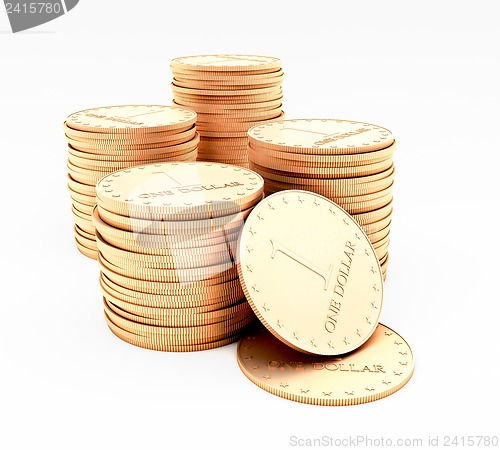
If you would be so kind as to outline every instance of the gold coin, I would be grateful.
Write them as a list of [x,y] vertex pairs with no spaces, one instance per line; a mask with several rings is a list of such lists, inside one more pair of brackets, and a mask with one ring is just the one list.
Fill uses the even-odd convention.
[[72,190],[80,194],[81,194],[89,196],[94,196],[95,198],[95,185],[89,185],[78,182],[72,178],[70,174],[68,174],[68,187]]
[[258,83],[246,84],[234,84],[239,80],[233,80],[229,79],[229,83],[222,80],[218,81],[195,81],[178,77],[174,77],[173,82],[174,86],[188,89],[205,90],[213,90],[230,92],[234,91],[243,92],[246,90],[251,90],[264,88],[281,87],[283,79],[278,79],[262,80]]
[[196,160],[197,154],[197,147],[188,152],[171,156],[167,155],[159,155],[148,158],[146,157],[137,161],[117,161],[119,160],[110,161],[96,160],[79,158],[72,155],[68,155],[68,161],[76,167],[88,170],[97,171],[101,172],[102,171],[109,173],[136,165],[141,164],[147,164],[167,162],[192,162]]
[[216,90],[212,89],[206,89],[188,88],[180,86],[174,80],[171,84],[171,88],[175,96],[177,94],[188,96],[199,96],[204,97],[204,96],[221,98],[228,97],[234,98],[235,97],[244,97],[268,95],[276,94],[281,92],[281,89],[280,85],[268,87],[257,87],[249,89],[243,89],[239,90],[229,89]]
[[154,133],[143,135],[139,137],[128,138],[124,137],[116,137],[106,140],[100,140],[89,137],[78,137],[66,134],[67,140],[70,144],[75,141],[81,144],[91,146],[98,148],[104,148],[117,145],[127,146],[144,145],[151,145],[160,144],[167,145],[171,141],[176,142],[186,133],[188,137],[194,135],[194,125],[186,130],[174,134]]
[[85,205],[90,206],[95,206],[96,201],[95,200],[95,196],[90,196],[78,193],[68,188],[70,194],[70,198],[75,202]]
[[174,345],[157,342],[151,340],[125,331],[115,325],[105,316],[106,321],[111,331],[121,340],[135,346],[151,350],[169,352],[188,352],[209,350],[212,349],[227,345],[236,341],[240,338],[240,332],[233,334],[228,334],[228,336],[222,339],[206,342],[199,344]]
[[107,133],[82,131],[69,127],[65,121],[63,127],[64,133],[71,138],[77,140],[88,140],[112,142],[115,140],[121,140],[134,142],[137,141],[147,141],[150,139],[156,140],[164,136],[171,136],[192,129],[193,123],[190,121],[173,130],[156,132],[156,131],[151,132],[145,131],[139,134],[138,133],[132,134],[128,133]]
[[194,124],[196,120],[196,113],[191,110],[171,106],[155,105],[122,105],[120,106],[114,106],[94,108],[74,113],[69,116],[66,122],[68,126],[76,130],[92,132],[115,134],[131,134],[157,131],[157,132],[177,129],[188,124]]
[[260,199],[263,191],[263,179],[256,173],[239,167],[221,164],[197,162],[199,163],[168,163],[140,166],[116,172],[101,179],[96,186],[97,203],[105,209],[114,213],[127,212],[129,216],[147,219],[164,219],[169,220],[206,218],[226,215],[248,207]]
[[147,325],[131,321],[114,312],[104,300],[104,309],[107,316],[115,325],[130,333],[132,333],[158,341],[173,344],[201,343],[208,340],[216,340],[240,330],[249,324],[254,320],[255,316],[252,314],[242,319],[238,317],[235,319],[213,324],[188,327],[171,327]]
[[[252,208],[243,211],[229,216],[222,216],[212,219],[201,219],[190,221],[155,221],[143,219],[135,219],[131,218],[127,221],[121,216],[107,212],[104,208],[98,207],[94,209],[92,218],[96,226],[103,236],[111,240],[127,241],[140,245],[148,242],[152,243],[151,248],[165,249],[179,247],[205,247],[204,242],[212,246],[212,239],[231,236],[240,231],[245,220]],[[131,230],[131,231],[116,227],[117,220],[121,220],[117,224]],[[107,224],[111,217],[113,225]],[[185,243],[185,246],[179,245]]]
[[101,267],[110,270],[114,273],[129,278],[130,283],[136,281],[153,283],[158,282],[162,283],[183,282],[191,282],[202,281],[216,277],[220,277],[222,282],[224,274],[228,273],[231,269],[236,270],[236,265],[234,261],[230,261],[210,266],[199,267],[183,269],[148,269],[131,265],[125,268],[120,267],[113,264],[106,260],[100,251],[98,260]]
[[[222,315],[222,313],[210,313],[190,315],[192,314],[174,315],[170,314],[170,310],[160,310],[159,314],[152,317],[135,314],[127,309],[124,309],[105,296],[104,297],[107,307],[115,313],[123,318],[139,324],[173,328],[190,327],[196,327],[200,326],[221,324],[229,322],[238,322],[253,314],[251,309],[247,302],[241,303],[237,306],[226,308],[227,312]],[[129,305],[125,304],[121,306],[127,307]]]
[[276,161],[285,161],[289,165],[297,165],[311,167],[348,167],[364,165],[385,160],[391,158],[396,148],[396,141],[393,144],[383,149],[364,153],[332,155],[324,154],[305,154],[275,150],[249,143],[249,152],[260,154]]
[[238,85],[245,85],[263,82],[270,80],[282,79],[284,76],[284,72],[281,68],[277,70],[269,72],[252,74],[244,74],[221,72],[223,73],[204,71],[177,71],[172,68],[172,71],[175,79],[181,79],[186,81],[207,82],[219,82],[230,83]]
[[87,249],[87,250],[91,250],[93,252],[97,252],[98,250],[94,242],[93,246],[92,243],[94,241],[92,241],[79,235],[79,234],[75,232],[74,235],[76,242]]
[[106,298],[122,308],[130,312],[147,317],[155,317],[159,315],[168,314],[173,316],[202,315],[209,313],[215,317],[219,314],[224,315],[223,311],[244,303],[250,308],[241,290],[228,291],[216,297],[210,297],[199,294],[194,295],[186,294],[182,296],[169,296],[171,295],[155,296],[161,299],[157,302],[148,302],[141,298],[132,297],[122,293],[110,287],[101,278],[100,285],[102,293]]
[[[305,352],[326,355],[342,354],[356,349],[370,337],[376,327],[382,303],[383,286],[378,259],[370,242],[357,222],[335,203],[319,195],[304,191],[284,191],[267,197],[257,205],[247,219],[242,232],[239,248],[239,263],[238,270],[245,294],[256,315],[277,338],[296,349]],[[305,298],[314,298],[314,302],[304,302]]]
[[106,265],[102,264],[100,266],[101,271],[113,282],[131,290],[139,291],[150,294],[157,294],[168,293],[175,289],[179,290],[183,287],[190,286],[192,289],[195,286],[203,287],[220,284],[224,282],[236,279],[238,276],[237,267],[232,267],[222,272],[220,266],[214,267],[212,271],[207,270],[205,274],[200,275],[199,279],[195,280],[193,275],[187,279],[183,278],[172,279],[171,281],[150,281],[138,279],[123,275],[107,267],[111,267],[107,262]]
[[175,72],[179,71],[191,73],[197,73],[200,71],[213,73],[214,72],[233,72],[240,73],[244,72],[253,73],[263,73],[278,71],[281,67],[281,62],[279,58],[255,55],[243,55],[217,54],[211,55],[188,56],[173,59],[170,65],[171,69]]
[[244,121],[222,122],[197,122],[197,129],[200,133],[207,132],[218,132],[227,133],[247,131],[250,128],[256,124],[274,120],[281,119],[284,117],[285,113],[281,111],[275,116],[268,119],[257,119],[253,121]]
[[287,165],[282,162],[274,162],[265,157],[256,156],[256,154],[249,151],[248,155],[249,159],[253,164],[257,164],[261,167],[265,167],[267,172],[287,176],[298,176],[321,179],[328,178],[332,179],[360,177],[377,174],[385,171],[391,168],[393,164],[391,159],[387,159],[383,161],[359,166],[343,167],[311,167],[295,165]]
[[91,219],[87,219],[81,215],[80,216],[74,208],[73,207],[72,214],[73,220],[76,225],[80,228],[88,233],[93,234],[95,233],[95,228],[92,223]]
[[186,284],[176,283],[171,289],[159,294],[143,292],[127,288],[115,283],[103,273],[101,273],[100,282],[101,287],[107,295],[111,295],[114,299],[118,299],[130,304],[142,307],[149,307],[170,309],[183,308],[195,308],[201,312],[206,312],[233,305],[239,302],[245,297],[238,279],[230,280],[219,284],[203,286],[199,283]]
[[382,239],[389,235],[390,231],[390,222],[386,227],[378,231],[371,234],[367,234],[367,235],[372,243],[377,242],[381,239]]
[[229,114],[234,111],[244,111],[249,110],[254,111],[271,109],[280,106],[283,100],[283,95],[274,99],[258,103],[241,103],[219,104],[207,104],[203,102],[199,102],[181,98],[176,98],[172,101],[174,105],[179,106],[189,107],[200,113],[218,113],[223,114],[227,112]]
[[213,96],[191,94],[175,92],[174,95],[174,100],[178,102],[186,101],[194,103],[201,103],[218,105],[235,104],[259,104],[264,102],[273,101],[283,96],[282,88],[278,88],[271,92],[261,94],[243,95],[227,95],[223,97],[212,95]]
[[392,201],[381,208],[376,210],[358,214],[354,214],[353,217],[360,225],[365,225],[380,221],[381,220],[392,214]]
[[281,104],[276,108],[260,111],[237,111],[230,114],[218,114],[213,112],[209,113],[199,113],[197,125],[202,124],[218,123],[218,124],[238,122],[255,122],[273,119],[281,115],[282,111]]
[[376,222],[361,225],[361,226],[365,233],[369,236],[374,234],[384,229],[388,226],[389,226],[392,220],[392,214],[389,214],[388,216]]
[[94,210],[95,205],[86,205],[77,201],[73,199],[72,200],[72,204],[73,206],[78,212],[87,216],[88,215],[90,216],[92,213],[93,208]]
[[199,135],[196,133],[194,138],[181,144],[163,147],[154,147],[143,150],[105,151],[101,153],[89,152],[76,149],[68,144],[68,154],[82,158],[100,161],[138,161],[153,157],[156,158],[161,156],[170,157],[184,154],[195,150],[199,142]]
[[393,144],[394,140],[389,130],[376,125],[361,122],[327,119],[298,119],[275,122],[256,126],[248,131],[250,145],[283,151],[294,152],[304,154],[349,154],[369,152],[383,149]]
[[75,241],[78,251],[85,256],[92,259],[97,260],[98,254],[98,252],[88,248],[83,245],[81,245],[75,238]]
[[92,140],[76,140],[66,136],[67,143],[73,148],[90,153],[101,154],[105,152],[119,154],[120,152],[143,151],[150,149],[167,148],[189,142],[196,138],[196,130],[194,125],[192,128],[187,131],[178,134],[165,136],[164,140],[155,143],[151,142],[126,141],[112,140],[108,142],[104,142]]
[[78,233],[79,234],[86,238],[91,239],[95,241],[96,237],[95,234],[87,231],[78,226],[78,224],[75,224],[75,229]]
[[265,329],[249,330],[246,336],[241,339],[237,347],[238,364],[245,375],[259,387],[275,395],[294,401],[310,404],[329,406],[341,406],[365,403],[387,397],[402,388],[411,378],[414,368],[414,360],[412,352],[406,341],[397,333],[384,325],[380,324],[366,343],[356,351],[338,358],[330,358],[306,355],[296,351],[280,342]]

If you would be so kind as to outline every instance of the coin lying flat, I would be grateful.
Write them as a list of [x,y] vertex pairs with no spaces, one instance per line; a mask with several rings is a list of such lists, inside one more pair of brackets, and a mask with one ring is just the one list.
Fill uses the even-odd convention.
[[242,72],[257,73],[270,72],[279,70],[281,66],[281,62],[278,58],[268,57],[269,56],[226,54],[218,54],[214,55],[210,55],[188,56],[176,58],[171,61],[171,67],[173,71],[179,70],[189,72],[197,72],[201,71],[214,72]]
[[98,182],[96,188],[98,204],[109,211],[138,218],[179,220],[216,217],[247,208],[262,197],[263,179],[254,172],[230,165],[196,162],[198,163],[168,163],[134,167],[113,173]]
[[335,203],[314,193],[290,190],[277,193],[265,198],[254,209],[247,219],[240,238],[238,270],[245,294],[256,315],[277,338],[299,351],[325,355],[338,355],[354,350],[370,337],[377,325],[381,308],[383,287],[380,265],[372,245],[358,223]]
[[74,130],[105,133],[144,133],[145,129],[148,133],[179,129],[195,123],[196,119],[196,114],[192,111],[186,109],[160,105],[121,105],[119,106],[114,106],[94,108],[74,113],[70,115],[66,121],[66,125]]
[[406,341],[397,333],[384,325],[379,324],[370,339],[355,351],[338,358],[305,355],[283,344],[264,328],[249,330],[247,335],[240,340],[237,351],[238,363],[244,374],[256,385],[273,394],[294,401],[310,404],[329,406],[338,406],[359,404],[377,400],[389,396],[405,386],[412,376],[414,368],[414,360],[412,352]]

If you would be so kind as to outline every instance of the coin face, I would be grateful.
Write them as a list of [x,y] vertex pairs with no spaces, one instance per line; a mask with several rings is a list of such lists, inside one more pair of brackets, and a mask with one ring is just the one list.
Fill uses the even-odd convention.
[[212,55],[189,56],[176,58],[171,61],[171,67],[173,71],[209,71],[207,72],[221,71],[250,72],[267,70],[266,71],[278,70],[281,65],[281,61],[277,58],[265,56],[251,55],[241,55],[218,54]]
[[307,154],[351,154],[379,150],[389,146],[395,141],[389,130],[379,126],[361,122],[329,119],[299,119],[274,122],[255,126],[248,131],[250,144],[256,147],[262,147],[279,150]]
[[252,171],[239,167],[223,164],[197,162],[195,163],[165,163],[134,167],[115,172],[103,178],[97,183],[96,190],[99,205],[111,212],[120,212],[145,218],[160,218],[164,217],[168,220],[201,218],[246,208],[250,204],[255,203],[263,194],[263,180],[261,176]]
[[239,341],[237,353],[239,365],[245,375],[254,383],[263,389],[280,397],[304,403],[329,406],[338,406],[364,403],[387,397],[402,388],[411,378],[414,368],[413,354],[407,343],[398,333],[380,323],[372,336],[365,344],[354,352],[340,358],[336,358],[304,355],[281,343],[265,329],[261,328],[248,334]]
[[243,228],[239,245],[239,264],[238,269],[245,293],[256,315],[276,337],[295,349],[304,352],[325,355],[338,355],[347,353],[357,348],[371,336],[377,325],[382,303],[383,289],[381,269],[375,252],[369,240],[357,222],[335,203],[317,194],[298,190],[289,190],[273,194],[261,201],[250,214]]
[[98,107],[74,113],[69,116],[66,122],[67,126],[76,130],[104,133],[120,133],[140,132],[146,130],[149,132],[172,130],[195,123],[196,119],[196,113],[188,109],[173,106],[153,105],[122,105],[120,106]]

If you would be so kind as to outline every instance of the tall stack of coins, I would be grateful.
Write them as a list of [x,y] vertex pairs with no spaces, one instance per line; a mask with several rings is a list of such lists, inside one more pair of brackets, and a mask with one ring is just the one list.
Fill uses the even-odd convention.
[[387,129],[371,124],[343,120],[303,119],[282,121],[258,125],[248,130],[249,142],[248,151],[251,169],[262,175],[265,180],[265,193],[270,194],[286,189],[302,189],[320,194],[332,200],[348,212],[360,225],[369,238],[381,265],[383,275],[385,280],[389,258],[390,227],[392,218],[392,189],[395,171],[392,158],[396,145],[394,138]]
[[305,403],[320,405],[349,405],[376,400],[392,394],[404,386],[412,376],[414,364],[411,349],[400,335],[379,322],[383,299],[383,283],[382,272],[376,250],[358,222],[336,203],[321,195],[303,190],[284,190],[267,197],[256,206],[245,222],[238,247],[240,264],[238,268],[243,289],[252,308],[264,326],[248,332],[238,345],[238,362],[245,375],[258,386],[278,396]]
[[97,205],[93,212],[101,272],[100,284],[104,298],[105,317],[111,331],[126,342],[145,348],[166,351],[196,351],[222,346],[239,338],[241,332],[255,317],[239,283],[235,248],[245,219],[253,208],[263,198],[263,180],[258,174],[240,167],[210,163],[195,162],[153,164],[135,167],[115,172],[101,179],[96,186]]
[[151,162],[176,161],[196,161],[199,138],[195,128],[196,113],[187,109],[170,106],[144,105],[127,105],[95,108],[71,114],[64,123],[64,129],[68,145],[68,186],[72,202],[72,212],[75,224],[74,229],[76,244],[81,253],[92,258],[97,259],[97,251],[95,229],[92,223],[92,210],[95,204],[95,184],[99,179],[107,174],[120,169]]
[[199,147],[198,160],[219,162],[248,167],[247,144],[247,130],[257,123],[275,120],[283,117],[282,104],[282,90],[281,86],[284,76],[279,59],[265,56],[239,55],[207,55],[176,58],[170,63],[174,78],[171,86],[174,98],[174,104],[190,108],[198,112],[197,129],[201,137]]

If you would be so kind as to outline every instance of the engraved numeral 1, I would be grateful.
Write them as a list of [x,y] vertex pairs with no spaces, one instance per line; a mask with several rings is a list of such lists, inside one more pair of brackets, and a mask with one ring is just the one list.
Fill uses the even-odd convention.
[[280,252],[296,262],[310,270],[319,276],[324,280],[324,290],[328,289],[333,269],[332,263],[327,270],[322,269],[310,262],[306,260],[302,257],[294,252],[288,249],[274,239],[270,239],[272,245],[272,249],[271,258],[275,260],[276,253]]

